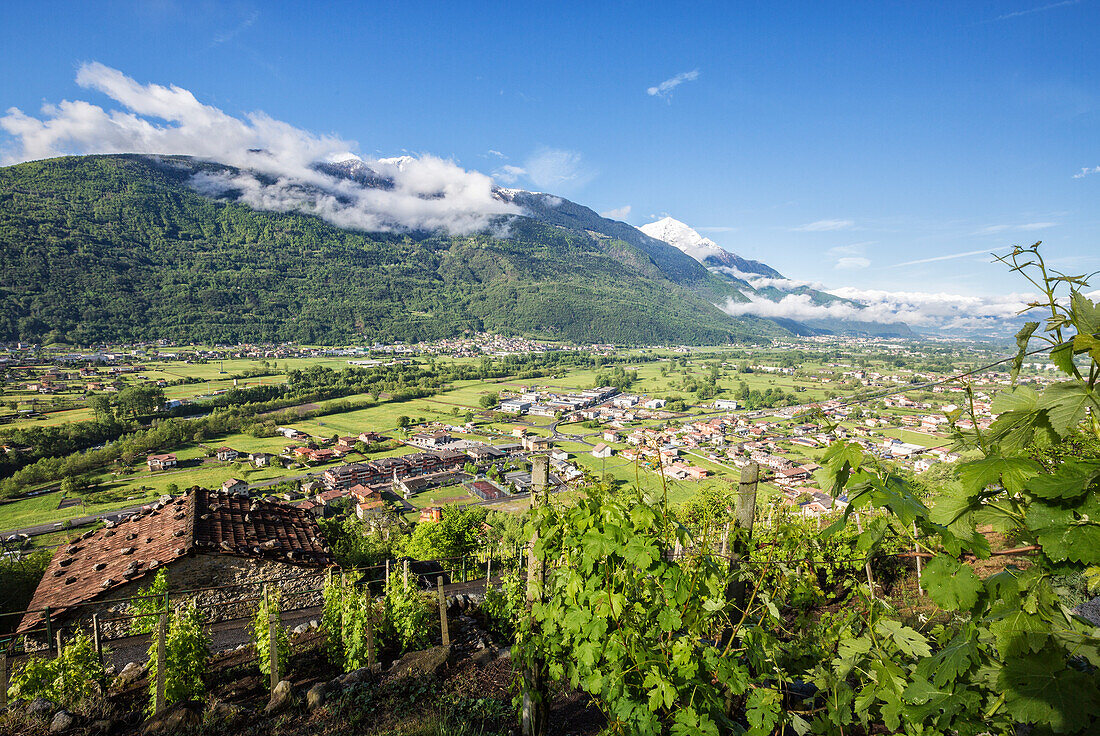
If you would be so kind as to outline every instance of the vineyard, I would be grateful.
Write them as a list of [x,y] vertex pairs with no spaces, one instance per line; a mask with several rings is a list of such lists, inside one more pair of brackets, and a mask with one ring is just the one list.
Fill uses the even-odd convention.
[[[1049,272],[1035,245],[1001,259],[1040,290],[1044,323],[1029,322],[1017,337],[1016,370],[1027,355],[1047,353],[1061,372],[1060,380],[1044,388],[1010,386],[994,397],[995,420],[985,429],[965,407],[955,415],[955,444],[965,454],[951,478],[933,493],[851,443],[836,441],[825,454],[817,482],[847,505],[825,521],[805,518],[780,505],[757,503],[755,467],[749,465],[736,489],[673,508],[663,494],[593,485],[567,501],[538,494],[525,522],[526,547],[497,558],[441,561],[439,574],[421,579],[395,563],[368,570],[330,570],[316,588],[292,593],[271,585],[250,599],[249,660],[268,684],[272,703],[304,697],[308,704],[327,692],[333,715],[408,662],[409,654],[443,650],[443,661],[455,662],[451,632],[457,608],[444,586],[476,583],[478,596],[467,614],[509,654],[510,692],[491,706],[492,718],[461,718],[418,733],[499,733],[520,726],[524,734],[558,733],[554,706],[565,692],[582,697],[602,714],[594,733],[633,734],[1017,734],[1091,734],[1100,732],[1100,629],[1073,609],[1100,586],[1100,307],[1084,296],[1085,279]],[[177,703],[205,699],[204,680],[210,644],[202,610],[186,600],[169,603],[165,591],[151,590],[146,603],[131,601],[135,623],[149,633],[147,711],[154,717]],[[56,657],[25,657],[11,672],[11,697],[41,697],[72,706],[97,694],[106,679],[98,633],[56,641]],[[317,627],[328,671],[346,685],[307,690],[282,677],[301,655],[281,622],[292,595],[316,595]],[[360,732],[390,733],[360,720],[340,722]],[[440,666],[423,676],[430,694]],[[266,721],[265,732],[279,732],[279,721]],[[7,723],[26,725],[14,711]]]

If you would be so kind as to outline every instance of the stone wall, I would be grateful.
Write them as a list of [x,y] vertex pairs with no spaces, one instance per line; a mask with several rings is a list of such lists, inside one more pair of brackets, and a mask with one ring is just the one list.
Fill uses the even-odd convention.
[[[323,588],[325,569],[275,560],[240,557],[224,554],[196,554],[181,558],[167,565],[170,602],[193,601],[203,610],[209,624],[249,616],[255,611],[255,598],[263,595],[263,583],[268,583],[270,590],[280,592],[284,611],[322,605],[321,592],[304,592]],[[141,588],[150,586],[153,576],[146,575],[139,579],[113,588],[105,594],[102,602],[77,607],[62,615],[60,622],[63,629],[82,628],[90,632],[93,613],[99,615],[102,636],[107,640],[127,636],[132,619],[122,617],[131,614],[131,602],[118,600],[140,595]]]

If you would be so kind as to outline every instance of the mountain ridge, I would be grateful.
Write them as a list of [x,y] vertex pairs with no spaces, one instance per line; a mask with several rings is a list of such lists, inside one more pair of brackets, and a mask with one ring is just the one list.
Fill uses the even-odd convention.
[[714,306],[736,290],[681,252],[622,223],[603,219],[587,208],[549,195],[520,194],[534,215],[500,218],[507,232],[454,236],[434,232],[362,232],[338,228],[311,214],[257,210],[237,202],[232,190],[218,197],[203,196],[191,184],[196,173],[235,173],[234,168],[179,156],[119,155],[54,158],[0,168],[0,253],[7,264],[0,282],[0,340],[33,342],[62,340],[78,344],[145,339],[343,344],[354,342],[433,339],[478,330],[574,341],[631,344],[711,344],[768,339],[790,333],[766,319],[730,317]]

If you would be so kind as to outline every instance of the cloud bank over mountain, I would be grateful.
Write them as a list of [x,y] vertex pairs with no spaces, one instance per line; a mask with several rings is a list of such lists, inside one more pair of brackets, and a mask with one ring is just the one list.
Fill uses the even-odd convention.
[[734,316],[749,315],[772,318],[785,318],[797,320],[836,319],[848,321],[873,321],[887,323],[902,323],[932,331],[954,331],[1004,333],[1016,329],[1021,321],[1029,318],[1017,314],[1039,295],[1018,293],[988,297],[913,291],[901,292],[846,287],[828,290],[832,295],[860,303],[862,308],[843,302],[816,305],[808,294],[790,294],[775,302],[749,295],[749,302],[728,301],[722,307],[723,311]]
[[[377,160],[361,159],[352,153],[358,145],[334,136],[319,136],[257,111],[238,118],[197,100],[190,91],[173,85],[141,84],[117,70],[96,62],[81,65],[75,81],[82,87],[103,93],[122,108],[108,110],[84,100],[45,104],[38,118],[11,107],[0,119],[0,124],[17,142],[1,158],[7,164],[71,154],[115,153],[182,154],[247,170],[235,175],[210,173],[193,182],[204,193],[234,193],[253,208],[280,211],[300,211],[317,215],[338,226],[376,231],[441,229],[457,235],[486,229],[496,216],[521,213],[519,208],[494,196],[492,178],[430,155]],[[357,158],[392,185],[381,189],[316,170],[316,164]]]

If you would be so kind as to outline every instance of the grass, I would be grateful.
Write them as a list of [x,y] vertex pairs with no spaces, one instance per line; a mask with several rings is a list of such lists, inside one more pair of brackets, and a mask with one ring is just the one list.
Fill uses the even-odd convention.
[[72,507],[68,509],[58,510],[58,505],[62,498],[62,494],[59,490],[34,497],[10,502],[0,505],[0,530],[6,531],[51,522],[82,515],[80,507]]

